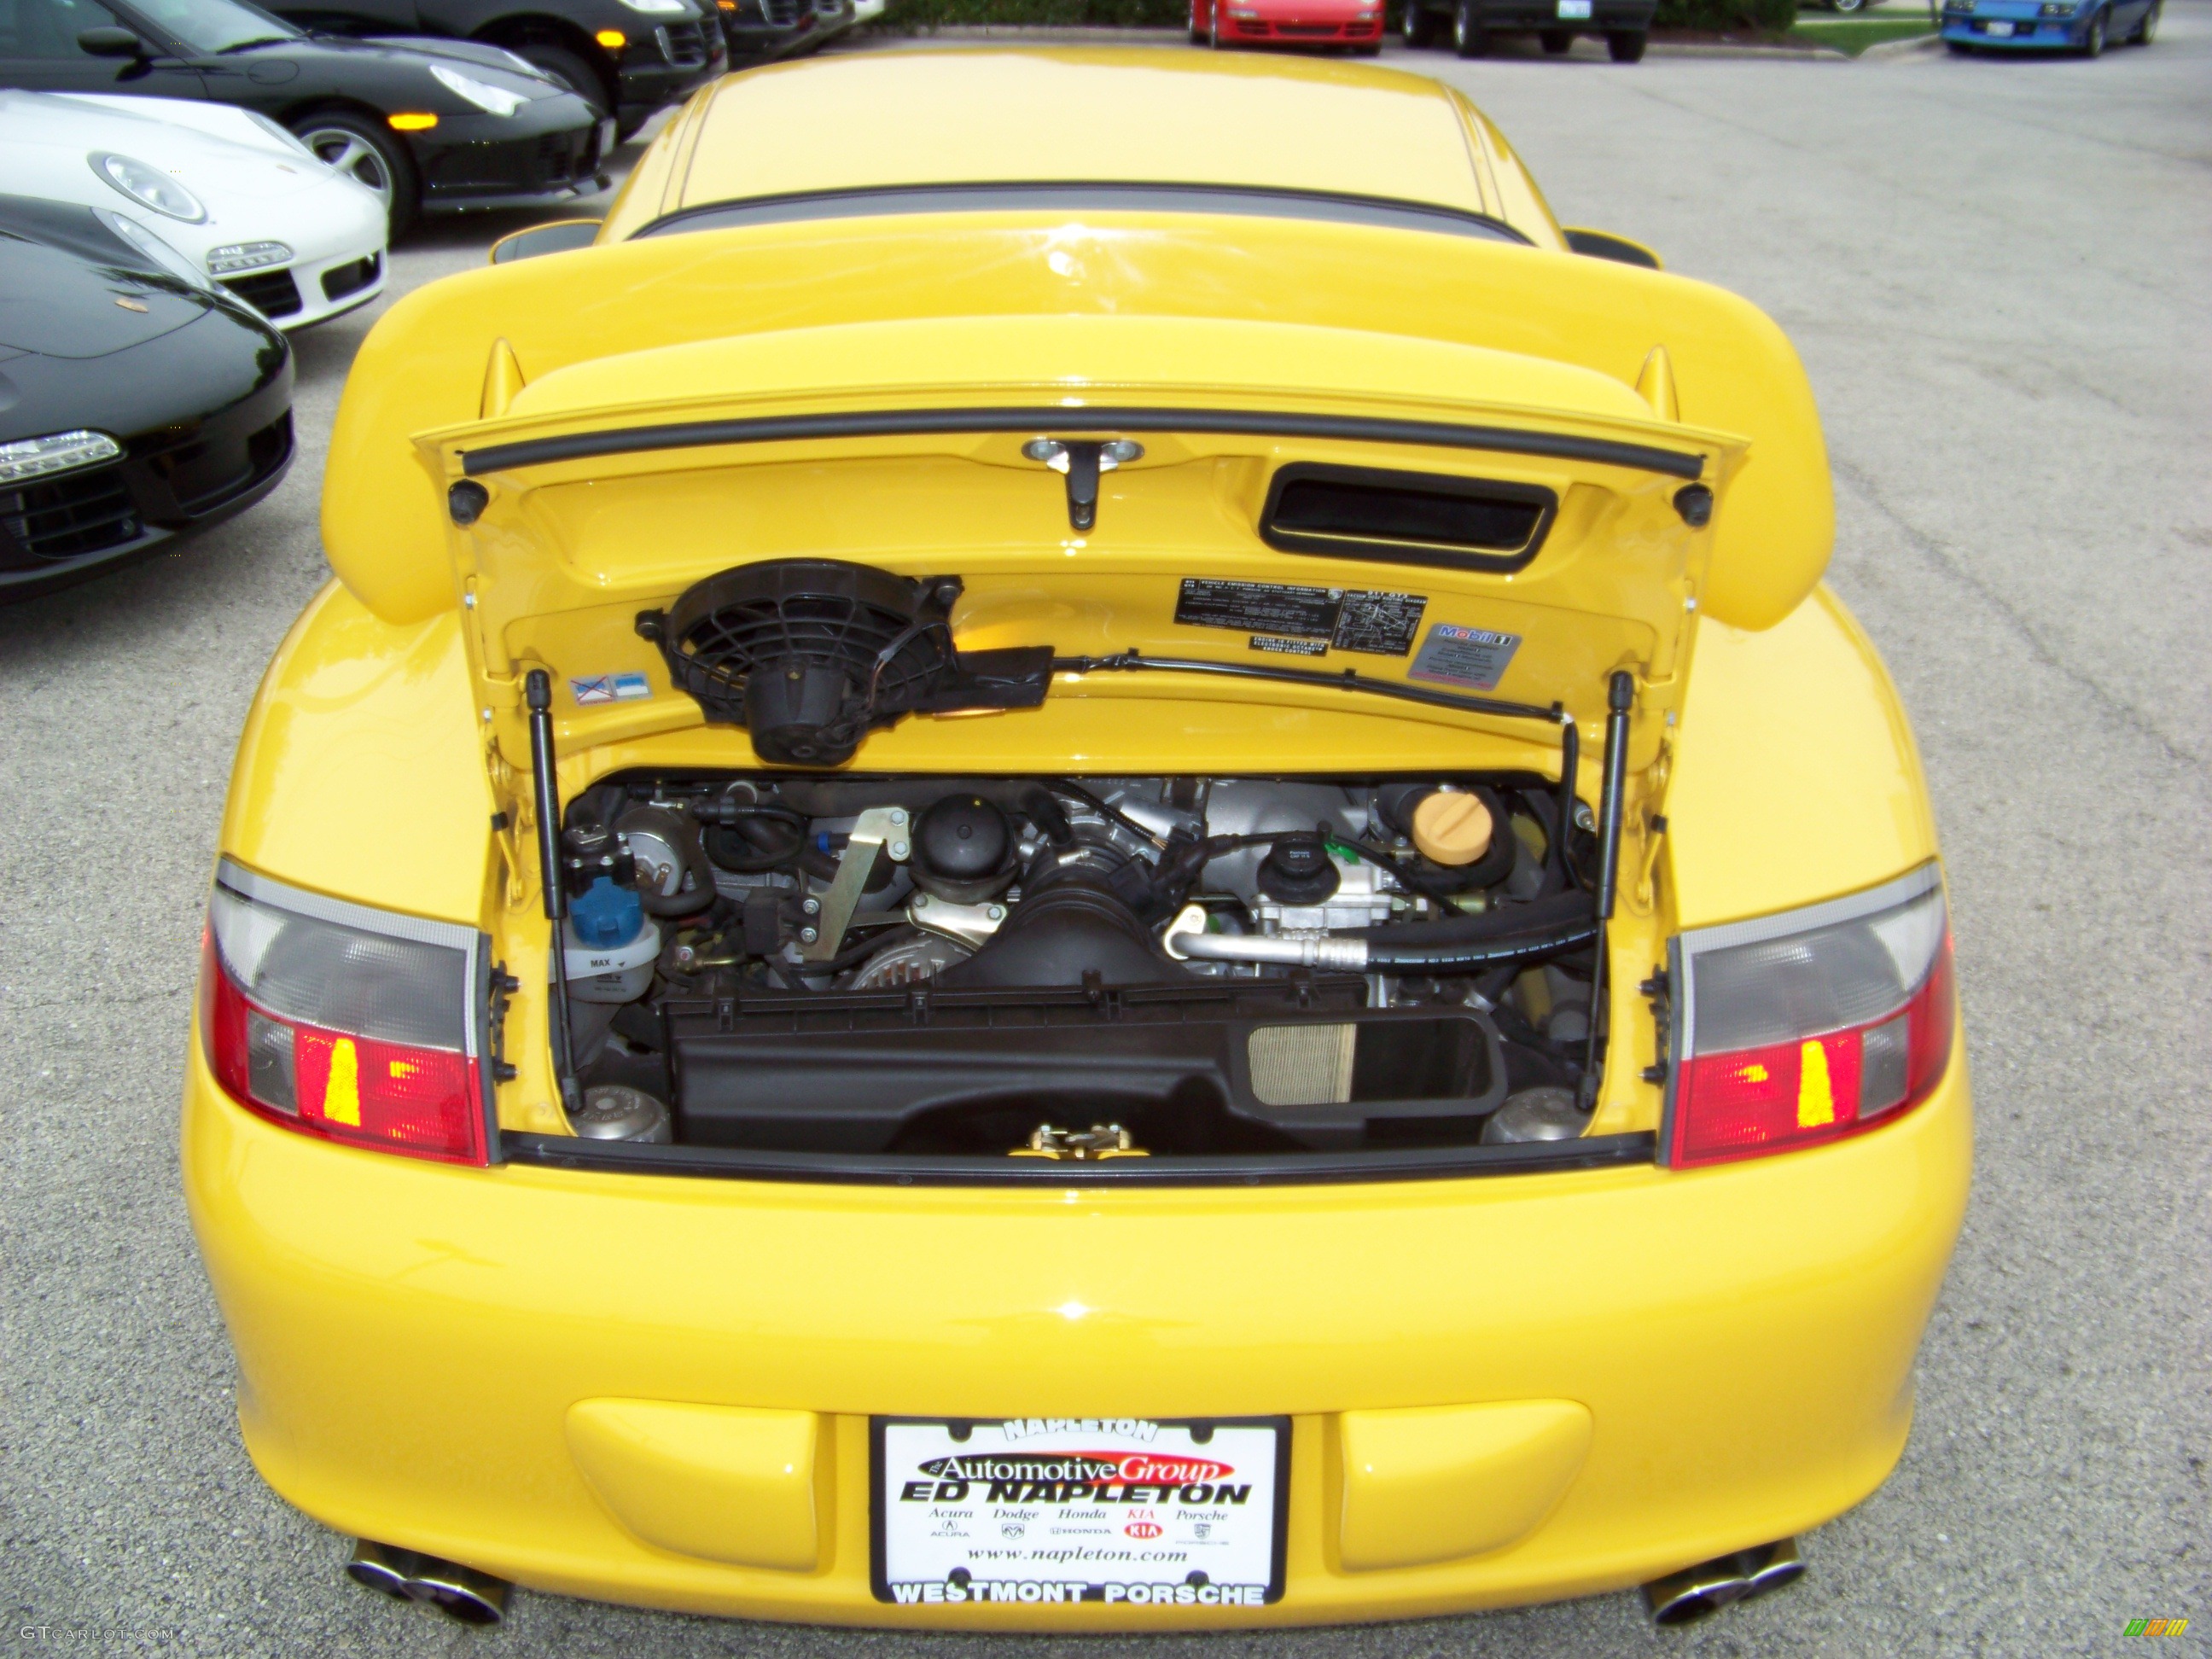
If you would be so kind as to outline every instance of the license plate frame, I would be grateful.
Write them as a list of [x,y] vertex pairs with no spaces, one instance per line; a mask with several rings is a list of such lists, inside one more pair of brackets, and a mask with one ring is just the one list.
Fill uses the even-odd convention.
[[[1196,1613],[1274,1603],[1285,1594],[1291,1428],[1288,1416],[1160,1419],[968,1419],[876,1416],[870,1420],[870,1573],[872,1594],[878,1603],[963,1608],[992,1604],[1124,1606],[1139,1615],[1166,1604]],[[962,1495],[940,1504],[945,1471],[916,1482],[925,1463],[965,1455],[1065,1459],[1084,1453],[1139,1459],[1119,1467],[1139,1473],[1200,1474],[1226,1466],[1236,1479],[1209,1481],[1036,1481],[1030,1486],[1120,1487],[1120,1497],[998,1501],[997,1483],[965,1480]],[[1057,1566],[1018,1559],[986,1565],[971,1553],[982,1547],[999,1556],[1109,1546],[1117,1553],[1140,1547],[1183,1552],[1171,1566]],[[1252,1488],[1247,1498],[1192,1498],[1195,1487]],[[985,1524],[991,1514],[1020,1521],[1020,1531],[991,1535]],[[1028,1543],[1031,1509],[1061,1504]],[[1193,1555],[1230,1573],[1229,1579],[1188,1564]],[[1124,1527],[1154,1525],[1158,1547],[1139,1532],[1121,1535]],[[939,1525],[967,1528],[959,1537],[927,1530],[934,1516]],[[1132,1502],[1130,1488],[1173,1496]],[[958,1508],[981,1486],[974,1516]],[[1255,1550],[1252,1522],[1264,1521],[1265,1536]],[[933,1484],[929,1498],[912,1498],[914,1486]],[[1254,1583],[1264,1559],[1265,1583]]]
[[2005,20],[1991,20],[1984,24],[1984,32],[1990,39],[2010,39],[2016,33],[2016,23]]
[[1559,21],[1589,21],[1593,15],[1593,0],[1557,0],[1556,15]]

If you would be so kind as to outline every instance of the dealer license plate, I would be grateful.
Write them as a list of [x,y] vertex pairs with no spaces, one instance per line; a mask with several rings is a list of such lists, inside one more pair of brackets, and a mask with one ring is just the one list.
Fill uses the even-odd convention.
[[1592,17],[1592,0],[1558,0],[1556,16],[1560,20],[1587,21]]
[[1040,1419],[961,1421],[875,1419],[872,1425],[872,1581],[878,1600],[894,1604],[970,1606],[1010,1602],[1207,1608],[1266,1605],[1282,1595],[1290,1431],[1288,1419],[1186,1420]]
[[2014,32],[2014,25],[2009,21],[1990,21],[1985,25],[1985,33],[1992,38],[2009,38]]

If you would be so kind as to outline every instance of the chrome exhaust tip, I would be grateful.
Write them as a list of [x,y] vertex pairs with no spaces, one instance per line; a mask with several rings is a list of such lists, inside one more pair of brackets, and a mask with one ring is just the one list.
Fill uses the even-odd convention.
[[1672,1626],[1695,1622],[1735,1601],[1754,1598],[1796,1580],[1806,1570],[1793,1537],[1734,1553],[1645,1583],[1642,1591],[1648,1613],[1656,1626]]
[[410,1599],[406,1587],[422,1558],[416,1553],[362,1539],[356,1539],[351,1556],[344,1569],[349,1577],[366,1587],[399,1600]]
[[495,1626],[502,1621],[511,1586],[507,1581],[441,1558],[358,1538],[344,1571],[356,1582],[392,1597],[428,1604],[459,1623],[480,1627]]

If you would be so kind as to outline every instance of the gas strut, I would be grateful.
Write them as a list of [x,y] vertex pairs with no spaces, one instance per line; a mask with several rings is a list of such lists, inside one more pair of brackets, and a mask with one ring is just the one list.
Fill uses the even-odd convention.
[[561,865],[559,811],[550,677],[544,670],[531,670],[526,677],[525,686],[529,723],[544,909],[551,925],[551,949],[556,992],[550,1021],[559,1073],[557,1079],[564,1110],[573,1114],[580,1109],[568,1014],[568,987],[565,963],[566,895]]
[[1597,1094],[1600,1020],[1603,1007],[1609,926],[1616,903],[1629,722],[1635,694],[1634,677],[1626,671],[1614,671],[1608,680],[1607,714],[1598,828],[1599,857],[1595,908],[1597,931],[1584,1071],[1581,1088],[1583,1110],[1594,1110]]

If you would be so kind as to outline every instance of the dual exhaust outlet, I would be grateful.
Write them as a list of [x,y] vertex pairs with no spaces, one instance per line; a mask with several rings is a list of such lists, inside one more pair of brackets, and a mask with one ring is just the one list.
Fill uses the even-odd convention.
[[1642,1592],[1646,1608],[1655,1626],[1682,1626],[1705,1617],[1734,1602],[1749,1600],[1796,1580],[1805,1570],[1793,1538],[1754,1547],[1703,1563],[1644,1584]]
[[465,1565],[418,1552],[358,1538],[344,1571],[357,1583],[398,1599],[427,1603],[460,1624],[482,1627],[499,1625],[503,1619],[510,1586],[507,1582]]
[[[490,1626],[502,1622],[510,1587],[507,1581],[429,1554],[357,1539],[345,1571],[358,1583],[398,1599],[427,1603],[465,1626]],[[1648,1583],[1642,1589],[1647,1610],[1656,1626],[1668,1626],[1692,1623],[1736,1601],[1752,1599],[1796,1580],[1805,1570],[1793,1539],[1786,1539],[1729,1554]]]

